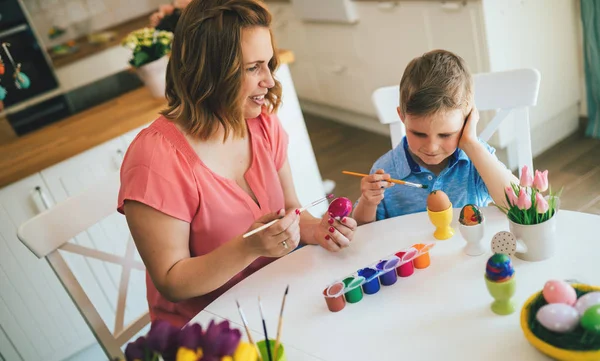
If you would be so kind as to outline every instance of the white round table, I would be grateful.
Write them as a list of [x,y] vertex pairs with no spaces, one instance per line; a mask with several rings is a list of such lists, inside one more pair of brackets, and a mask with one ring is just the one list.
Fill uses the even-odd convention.
[[[263,334],[257,299],[261,295],[270,338],[275,338],[281,301],[286,285],[290,287],[285,307],[282,337],[290,361],[314,360],[335,361],[408,359],[413,360],[548,360],[524,339],[520,324],[520,308],[529,296],[542,289],[545,282],[550,279],[577,280],[583,283],[600,285],[600,238],[599,234],[600,216],[562,210],[557,215],[558,246],[556,255],[549,260],[532,263],[513,258],[517,288],[514,298],[518,308],[516,312],[507,316],[495,315],[490,308],[492,300],[484,283],[485,264],[492,253],[488,245],[496,232],[508,229],[507,217],[493,206],[482,210],[486,219],[484,243],[488,246],[488,253],[474,257],[465,255],[462,250],[466,243],[460,234],[457,221],[459,209],[454,209],[454,238],[437,242],[432,235],[434,228],[425,213],[413,214],[360,226],[350,247],[338,253],[331,253],[317,246],[304,247],[258,271],[222,295],[191,321],[204,324],[211,319],[228,319],[243,331],[235,300],[240,302],[256,339]],[[413,244],[436,242],[430,253],[431,265],[425,269],[416,269],[412,276],[399,279],[393,286],[383,286],[375,295],[366,295],[359,303],[349,304],[340,312],[332,313],[326,307],[323,291],[328,284]]]

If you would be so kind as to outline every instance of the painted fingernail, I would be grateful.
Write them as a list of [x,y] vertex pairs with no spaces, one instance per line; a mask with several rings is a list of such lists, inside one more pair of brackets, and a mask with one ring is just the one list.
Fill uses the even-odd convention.
[[346,217],[342,218],[341,222],[344,223],[346,223],[346,218],[344,218]]
[[300,213],[301,213],[299,209],[296,209],[295,212],[298,216]]
[[329,227],[329,232],[332,233],[336,230],[335,229],[334,227]]
[[279,209],[281,210],[278,210],[276,214],[278,215],[278,216],[282,214],[284,210],[283,209]]
[[326,240],[330,240],[330,236],[328,235],[326,235],[325,238]]
[[334,222],[334,219],[333,218],[329,218],[328,222],[331,226]]

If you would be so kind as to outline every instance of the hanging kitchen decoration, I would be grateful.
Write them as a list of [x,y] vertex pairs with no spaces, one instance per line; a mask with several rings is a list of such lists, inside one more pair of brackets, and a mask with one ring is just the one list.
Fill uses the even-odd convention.
[[10,43],[2,43],[2,46],[9,59],[15,70],[14,76],[15,82],[15,86],[19,89],[28,89],[31,83],[29,77],[25,73],[21,71],[21,63],[16,64],[9,51],[8,48],[10,45]]

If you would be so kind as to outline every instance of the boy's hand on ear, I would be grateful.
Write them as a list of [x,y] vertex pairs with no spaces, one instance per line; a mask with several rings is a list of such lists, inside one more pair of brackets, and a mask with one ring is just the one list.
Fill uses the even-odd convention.
[[361,183],[361,201],[374,206],[378,205],[384,197],[384,190],[394,185],[394,183],[389,182],[385,181],[391,179],[390,175],[385,173],[384,169],[379,169],[374,173],[369,175],[362,178]]
[[478,142],[477,131],[477,124],[479,120],[479,113],[477,108],[473,107],[467,119],[463,128],[458,147],[464,150],[467,145],[476,143]]

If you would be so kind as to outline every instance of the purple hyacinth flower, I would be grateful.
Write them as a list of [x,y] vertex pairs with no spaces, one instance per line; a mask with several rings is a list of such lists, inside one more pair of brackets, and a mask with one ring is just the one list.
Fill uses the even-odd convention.
[[147,344],[149,349],[163,356],[164,361],[175,360],[178,347],[178,334],[180,333],[180,329],[163,320],[157,320],[152,323],[151,328],[147,335]]
[[141,336],[135,341],[128,344],[125,350],[125,355],[126,361],[145,360],[147,354],[151,354],[147,346],[147,341],[145,337]]
[[202,346],[203,333],[201,325],[197,324],[190,324],[181,329],[178,336],[178,347],[184,347],[191,350],[196,350]]
[[227,320],[226,320],[218,324],[216,324],[213,319],[210,323],[204,335],[202,347],[205,359],[208,360],[213,360],[209,357],[216,357],[219,359],[225,356],[229,356],[233,355],[241,339],[241,332],[236,329],[231,329]]

